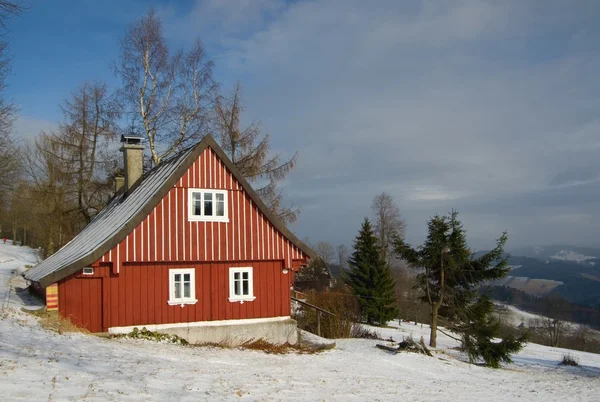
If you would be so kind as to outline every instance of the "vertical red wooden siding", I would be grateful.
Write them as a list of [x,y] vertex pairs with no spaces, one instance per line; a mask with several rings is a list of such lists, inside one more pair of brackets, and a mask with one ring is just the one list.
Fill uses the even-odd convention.
[[[289,292],[293,271],[283,274],[283,268],[296,268],[309,258],[279,232],[258,208],[231,173],[211,149],[207,148],[175,185],[142,222],[117,245],[92,265],[95,269],[94,276],[84,276],[79,273],[59,281],[59,310],[61,315],[71,318],[73,322],[94,332],[106,331],[109,327],[203,321],[290,316]],[[188,222],[188,188],[227,190],[228,214],[229,222]],[[195,268],[196,294],[197,304],[169,306],[169,268]],[[253,283],[255,300],[242,303],[229,301],[229,267],[253,267]]]
[[[71,319],[75,324],[86,328],[93,332],[106,331],[109,327],[220,320],[290,316],[290,299],[288,274],[283,274],[283,265],[281,261],[255,261],[233,264],[224,262],[184,264],[178,263],[126,264],[119,275],[112,274],[108,266],[95,268],[94,276],[76,274],[59,281],[60,304],[59,308],[62,315]],[[195,268],[195,288],[197,303],[184,305],[169,305],[169,268]],[[229,268],[238,266],[253,266],[253,291],[255,300],[242,303],[229,301]]]
[[[117,265],[116,272],[120,271],[120,265],[124,262],[205,261],[278,260],[284,260],[284,266],[291,268],[298,264],[293,261],[304,261],[308,258],[302,251],[283,236],[259,210],[239,183],[211,149],[207,148],[193,164],[177,183],[141,224],[136,227],[121,243],[102,256],[99,262],[113,262]],[[188,222],[188,188],[219,189],[228,191],[228,200],[229,222]]]

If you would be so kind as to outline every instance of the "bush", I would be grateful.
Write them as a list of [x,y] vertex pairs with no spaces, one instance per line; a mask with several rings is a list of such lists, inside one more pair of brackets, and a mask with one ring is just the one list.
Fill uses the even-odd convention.
[[567,354],[563,354],[562,360],[559,364],[559,365],[572,366],[579,366],[579,359],[575,357],[569,353],[565,353]]
[[[317,306],[334,314],[333,316],[321,312],[321,337],[333,339],[351,337],[353,323],[359,320],[359,309],[357,299],[348,291],[343,287],[339,287],[330,292],[320,292],[310,291],[306,292],[307,298],[307,302]],[[301,305],[294,315],[299,328],[315,334],[317,333],[317,312],[312,308]]]
[[366,327],[360,324],[354,323],[351,328],[350,337],[354,338],[369,339],[382,340],[382,339],[379,333],[375,331],[372,331]]
[[165,334],[147,330],[144,326],[140,331],[136,326],[131,333],[123,335],[118,335],[115,337],[121,337],[129,339],[144,339],[158,342],[167,343],[172,343],[182,345],[188,345],[188,341],[176,335]]

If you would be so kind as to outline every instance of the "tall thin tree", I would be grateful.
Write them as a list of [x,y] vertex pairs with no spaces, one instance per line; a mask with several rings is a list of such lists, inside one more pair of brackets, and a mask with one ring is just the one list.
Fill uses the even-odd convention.
[[259,123],[253,122],[245,128],[240,127],[241,114],[244,110],[241,101],[241,85],[238,83],[229,97],[221,97],[217,100],[215,109],[216,115],[216,130],[222,147],[244,177],[258,186],[257,192],[270,209],[285,223],[291,223],[297,219],[299,212],[297,208],[282,205],[282,193],[277,184],[295,167],[297,154],[283,161],[281,154],[271,154],[271,138],[269,134],[263,134]]
[[156,166],[166,157],[197,140],[207,133],[210,117],[218,87],[213,78],[213,63],[207,56],[201,42],[198,38],[188,52],[180,50],[171,53],[164,36],[161,20],[152,8],[148,13],[129,27],[121,41],[120,59],[114,65],[115,72],[121,79],[123,85],[121,94],[137,130],[147,138],[152,162]]
[[395,304],[394,290],[395,284],[390,270],[385,261],[377,244],[377,239],[373,233],[370,222],[365,217],[358,235],[354,242],[354,250],[348,262],[350,270],[342,275],[344,279],[358,299],[363,317],[368,324],[376,324],[383,325],[388,321],[396,317],[397,311]]
[[374,197],[371,206],[374,217],[374,231],[378,239],[378,243],[383,256],[389,264],[393,256],[393,242],[396,237],[404,237],[406,225],[400,213],[400,211],[392,196],[387,193],[383,192]]

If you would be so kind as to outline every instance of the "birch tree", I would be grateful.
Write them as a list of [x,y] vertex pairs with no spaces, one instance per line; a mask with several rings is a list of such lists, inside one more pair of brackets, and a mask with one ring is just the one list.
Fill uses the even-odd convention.
[[165,40],[161,21],[154,10],[150,10],[147,14],[129,27],[121,41],[120,59],[114,65],[116,75],[121,78],[122,84],[121,94],[132,122],[136,129],[146,137],[153,164],[158,165],[163,159],[190,144],[197,141],[206,134],[217,89],[217,85],[213,79],[213,62],[206,56],[201,40],[196,40],[189,51],[178,50],[171,52]]
[[401,216],[400,211],[393,198],[390,194],[383,192],[373,198],[372,204],[371,208],[374,216],[374,231],[378,239],[378,244],[380,248],[382,255],[388,264],[393,256],[393,242],[396,237],[404,238],[405,227],[405,223]]
[[17,110],[15,104],[10,100],[5,98],[4,93],[6,86],[5,81],[11,70],[11,60],[9,56],[9,44],[6,38],[6,23],[11,16],[19,15],[25,10],[21,2],[0,0],[0,195],[5,194],[11,188],[19,174],[20,166],[16,143],[11,135],[11,131]]

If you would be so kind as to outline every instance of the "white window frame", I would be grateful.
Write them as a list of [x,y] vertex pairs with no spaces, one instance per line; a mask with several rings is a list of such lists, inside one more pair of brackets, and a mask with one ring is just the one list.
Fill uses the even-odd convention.
[[[252,301],[256,299],[254,295],[253,276],[253,267],[229,267],[229,302],[238,302],[242,303],[246,301]],[[234,277],[235,273],[248,273],[248,283],[249,295],[235,295]]]
[[[188,191],[188,221],[222,222],[229,222],[228,213],[228,190],[203,189],[195,188],[190,188]],[[204,194],[211,193],[213,200],[213,210],[216,214],[216,194],[222,194],[224,199],[224,216],[215,216],[217,215],[207,216],[204,215]],[[193,194],[196,193],[201,193],[201,215],[194,215]]]
[[82,275],[90,276],[94,275],[94,268],[92,267],[84,267],[82,271]]
[[[198,300],[196,299],[195,284],[195,268],[180,268],[176,269],[169,269],[169,296],[168,305],[181,305],[182,307],[187,304],[196,304]],[[190,274],[190,297],[183,297],[183,285],[182,288],[182,297],[178,298],[175,297],[175,274],[181,274],[183,279],[183,274]]]

